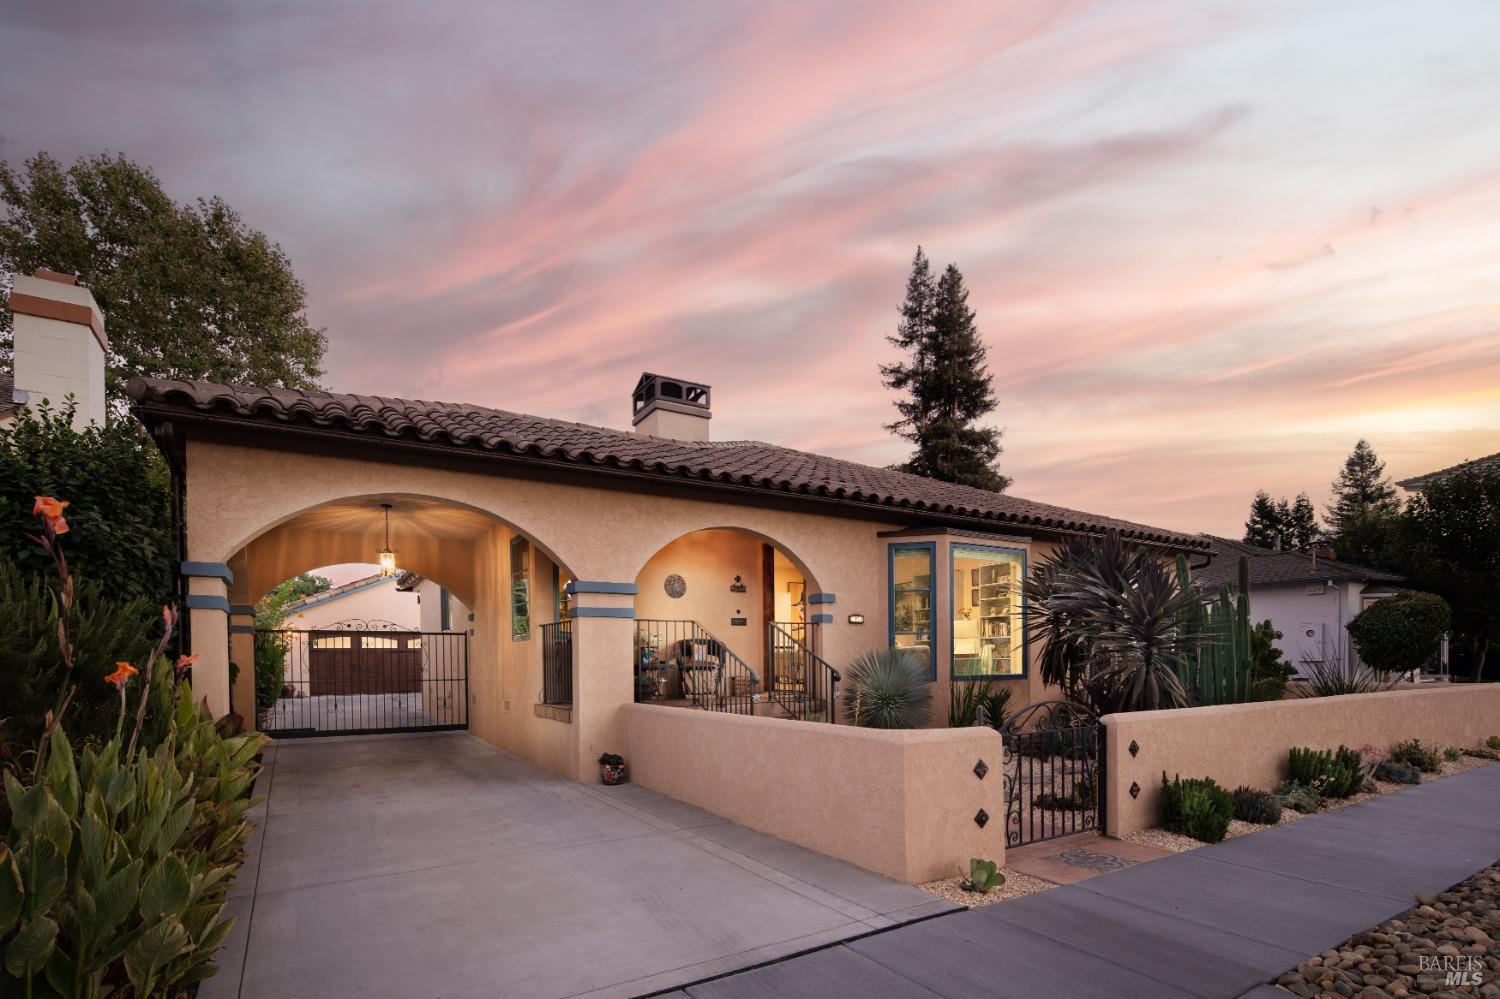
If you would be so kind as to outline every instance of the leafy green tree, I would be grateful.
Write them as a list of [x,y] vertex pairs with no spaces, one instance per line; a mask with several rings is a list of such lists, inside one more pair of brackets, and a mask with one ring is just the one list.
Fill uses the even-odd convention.
[[[43,152],[17,168],[0,161],[0,271],[30,273],[41,267],[77,274],[90,289],[106,317],[111,347],[106,380],[111,397],[122,400],[124,383],[133,376],[152,376],[293,387],[313,387],[320,374],[327,339],[305,317],[305,292],[283,250],[244,222],[230,206],[217,197],[180,205],[167,196],[153,172],[118,155],[86,156],[67,168]],[[9,354],[13,318],[8,308],[0,308],[0,360]]]
[[305,597],[328,591],[332,586],[331,579],[311,573],[304,573],[284,581],[263,596],[256,604],[256,627],[263,629],[279,629],[284,624],[290,605]]
[[1002,433],[998,428],[979,426],[977,421],[998,407],[987,365],[987,351],[976,327],[961,272],[951,263],[935,283],[927,258],[919,246],[915,256],[897,334],[887,340],[909,354],[904,361],[881,366],[885,386],[903,394],[895,403],[901,418],[887,427],[915,445],[914,454],[900,469],[915,474],[995,491],[1003,491],[1012,481],[997,470]]
[[1500,471],[1475,470],[1431,482],[1409,501],[1401,520],[1400,547],[1402,569],[1415,587],[1440,596],[1450,605],[1455,636],[1469,647],[1473,680],[1482,678],[1489,645],[1500,637]]
[[1333,500],[1327,509],[1327,532],[1341,560],[1363,564],[1379,564],[1389,557],[1386,551],[1401,507],[1394,485],[1385,474],[1385,466],[1367,441],[1361,438],[1356,444],[1332,486]]
[[1282,523],[1279,508],[1266,491],[1259,490],[1252,501],[1249,517],[1245,524],[1244,543],[1275,549],[1282,534]]
[[0,555],[30,574],[54,572],[49,556],[26,536],[35,533],[34,499],[38,496],[52,496],[69,503],[65,514],[72,531],[66,536],[69,567],[117,601],[143,598],[158,604],[171,598],[174,591],[177,546],[171,523],[169,474],[154,444],[135,421],[116,421],[75,431],[71,425],[72,405],[60,409],[27,407],[0,428]]
[[1361,659],[1375,669],[1385,672],[1402,672],[1426,667],[1437,658],[1442,638],[1448,633],[1452,618],[1449,606],[1441,597],[1428,593],[1404,590],[1392,597],[1376,601],[1351,619],[1347,627],[1354,647]]
[[1291,550],[1302,551],[1310,550],[1319,541],[1320,531],[1314,506],[1305,491],[1300,493],[1290,507],[1283,524],[1284,531],[1285,547]]

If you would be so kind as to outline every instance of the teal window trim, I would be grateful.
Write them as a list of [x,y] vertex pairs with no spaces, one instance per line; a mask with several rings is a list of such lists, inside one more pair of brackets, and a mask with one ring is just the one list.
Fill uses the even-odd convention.
[[[888,637],[890,646],[895,647],[897,638],[896,621],[897,591],[895,576],[895,569],[898,552],[922,552],[927,556],[929,568],[927,591],[929,595],[929,621],[928,638],[930,679],[937,680],[938,622],[936,574],[937,566],[937,546],[934,541],[893,543],[888,546]],[[921,592],[916,588],[910,588],[900,592]],[[900,634],[921,635],[917,632],[901,632]]]
[[[1020,629],[1021,669],[1019,673],[989,674],[956,674],[956,659],[953,648],[954,636],[950,636],[949,648],[950,682],[1009,680],[1026,679],[1029,675],[1029,644],[1026,640],[1025,623],[1025,601],[1024,590],[1020,590],[1016,609],[1013,613],[1013,628]],[[1020,556],[1020,581],[1022,585],[1028,576],[1028,556],[1025,548],[964,543],[954,543],[949,546],[950,615],[956,614],[957,603],[954,578],[960,551],[994,552]]]

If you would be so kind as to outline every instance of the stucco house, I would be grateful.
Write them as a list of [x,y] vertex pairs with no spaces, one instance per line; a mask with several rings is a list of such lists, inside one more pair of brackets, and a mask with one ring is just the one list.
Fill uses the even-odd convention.
[[1284,637],[1277,643],[1285,659],[1301,672],[1307,663],[1316,661],[1359,662],[1347,635],[1347,622],[1376,600],[1395,595],[1403,579],[1395,574],[1339,561],[1320,548],[1305,552],[1279,551],[1225,538],[1205,535],[1214,556],[1208,565],[1193,571],[1193,579],[1207,598],[1216,595],[1223,584],[1237,585],[1239,558],[1247,557],[1250,580],[1250,611],[1253,622],[1269,621]]
[[893,644],[914,650],[936,683],[935,724],[945,718],[952,685],[984,678],[1013,688],[1015,707],[1046,697],[1028,661],[1018,585],[1028,566],[1067,535],[1111,529],[1169,552],[1207,549],[1202,538],[752,441],[711,441],[711,389],[706,385],[647,373],[630,396],[634,433],[461,404],[165,380],[138,380],[130,386],[136,414],[155,434],[184,489],[186,584],[197,689],[220,711],[251,696],[243,680],[231,695],[225,669],[231,621],[280,580],[316,566],[369,559],[383,544],[380,504],[391,503],[391,540],[403,567],[442,584],[470,609],[468,725],[479,736],[563,774],[585,779],[623,739],[618,707],[643,699],[827,721],[835,675],[861,652]]

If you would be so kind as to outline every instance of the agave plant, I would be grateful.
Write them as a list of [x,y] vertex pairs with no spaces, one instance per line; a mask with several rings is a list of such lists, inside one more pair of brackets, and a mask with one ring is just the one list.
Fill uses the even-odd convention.
[[928,722],[932,697],[932,687],[925,664],[910,651],[898,648],[868,651],[855,659],[845,673],[843,697],[853,723],[865,727],[891,729],[912,729],[922,727]]
[[1041,645],[1038,660],[1044,682],[1058,686],[1070,700],[1084,704],[1098,713],[1182,707],[1190,702],[1178,674],[1196,646],[1196,637],[1180,626],[1199,599],[1182,585],[1157,551],[1124,542],[1115,531],[1101,538],[1072,538],[1036,568],[1024,586],[1030,642]]
[[1379,692],[1392,689],[1400,680],[1400,675],[1381,673],[1358,661],[1351,664],[1348,660],[1344,641],[1335,639],[1325,658],[1310,658],[1314,653],[1305,653],[1302,665],[1302,682],[1294,688],[1299,698],[1322,697]]

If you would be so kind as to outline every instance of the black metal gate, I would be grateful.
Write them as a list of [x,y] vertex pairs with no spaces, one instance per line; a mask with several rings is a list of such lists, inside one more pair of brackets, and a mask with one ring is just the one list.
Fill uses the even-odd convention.
[[255,659],[258,727],[275,737],[292,737],[460,729],[467,728],[467,633],[409,631],[389,622],[353,620],[313,630],[256,630]]
[[1011,717],[999,728],[1004,740],[1004,784],[1007,796],[1006,845],[1012,847],[1095,829],[1103,830],[1103,788],[1105,740],[1103,726],[1090,710],[1066,701],[1046,701],[1028,706]]

